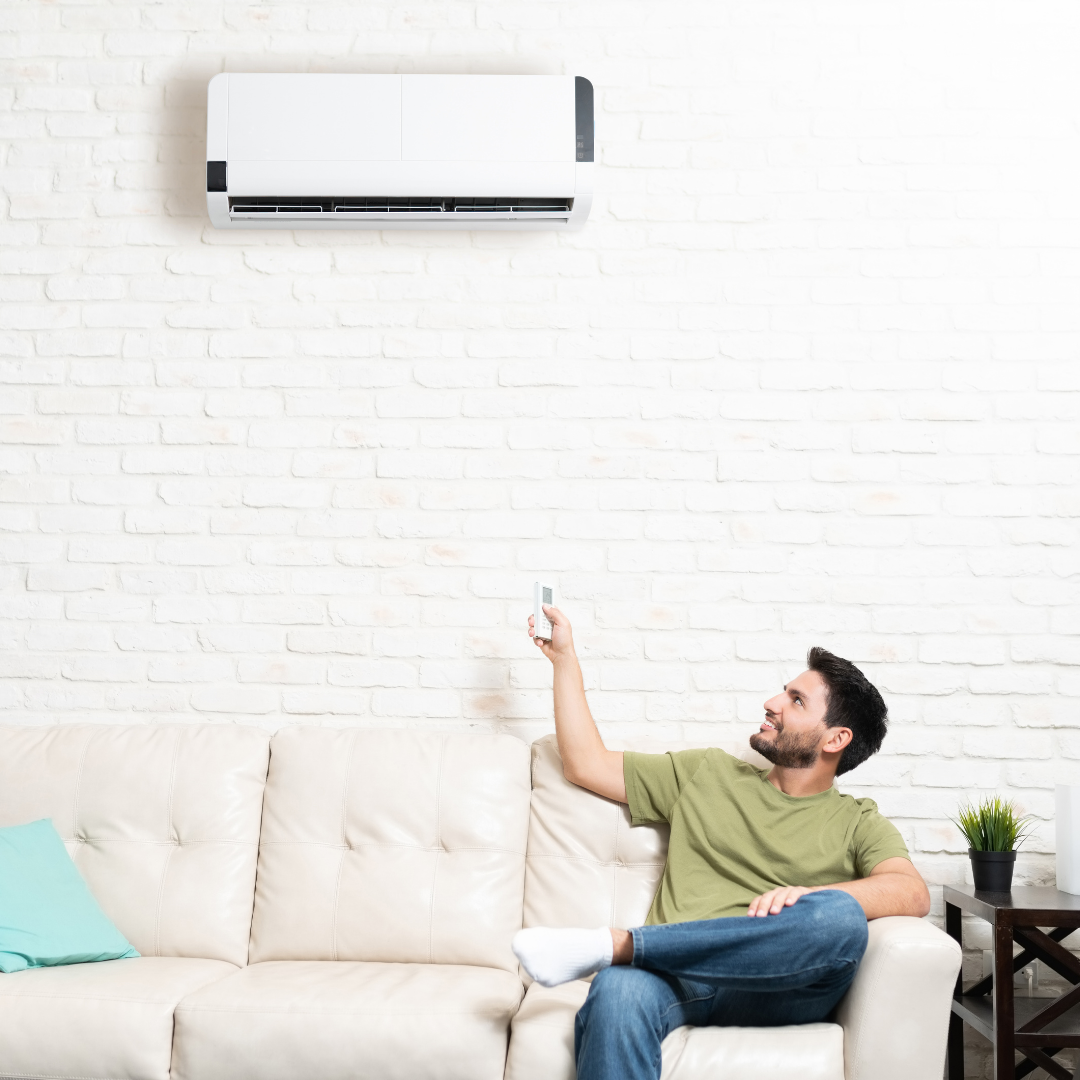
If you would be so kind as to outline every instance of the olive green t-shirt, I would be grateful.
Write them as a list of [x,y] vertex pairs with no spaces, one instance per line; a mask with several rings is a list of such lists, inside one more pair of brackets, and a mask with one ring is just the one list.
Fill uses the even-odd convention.
[[633,824],[671,822],[667,863],[646,923],[661,924],[744,915],[752,898],[782,885],[819,886],[866,877],[881,860],[910,856],[897,828],[878,812],[874,800],[842,794],[834,788],[806,797],[787,796],[767,780],[768,773],[715,748],[659,754],[624,753],[624,778]]

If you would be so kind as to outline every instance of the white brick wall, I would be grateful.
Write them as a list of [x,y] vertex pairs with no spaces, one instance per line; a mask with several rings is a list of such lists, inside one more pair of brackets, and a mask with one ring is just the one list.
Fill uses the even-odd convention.
[[[1080,144],[1080,16],[1073,2],[761,0],[573,2],[150,4],[14,0],[0,7],[0,675],[2,718],[21,723],[189,718],[468,725],[534,735],[550,727],[549,673],[523,632],[534,577],[553,579],[574,622],[596,716],[615,730],[742,738],[768,695],[818,642],[862,664],[889,697],[895,724],[884,751],[844,786],[874,795],[902,826],[932,882],[962,878],[961,840],[945,819],[963,796],[1006,791],[1043,820],[1019,865],[1022,879],[1052,881],[1052,784],[1080,777]],[[220,70],[582,72],[596,84],[599,198],[582,234],[220,233],[209,227],[202,193],[206,81]]]

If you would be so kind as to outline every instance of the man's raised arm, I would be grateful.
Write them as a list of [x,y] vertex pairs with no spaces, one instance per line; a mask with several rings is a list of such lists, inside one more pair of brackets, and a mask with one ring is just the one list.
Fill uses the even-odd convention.
[[529,616],[529,633],[553,665],[554,713],[557,739],[566,779],[572,783],[624,804],[627,800],[623,771],[623,753],[606,750],[591,714],[585,695],[581,670],[574,650],[571,627],[568,618],[556,607],[544,605],[544,612],[553,625],[551,642],[534,637],[533,616]]

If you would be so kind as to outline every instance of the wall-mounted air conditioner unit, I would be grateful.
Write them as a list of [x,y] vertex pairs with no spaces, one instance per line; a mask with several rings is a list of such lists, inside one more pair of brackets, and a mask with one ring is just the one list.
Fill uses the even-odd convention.
[[584,224],[591,206],[593,159],[593,87],[586,78],[566,76],[256,74],[217,74],[209,83],[207,131],[207,202],[211,223],[220,228],[351,228],[578,229]]

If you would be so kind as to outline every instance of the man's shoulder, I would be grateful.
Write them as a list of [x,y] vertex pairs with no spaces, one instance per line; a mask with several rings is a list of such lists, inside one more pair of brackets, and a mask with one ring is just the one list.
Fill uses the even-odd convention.
[[883,829],[890,831],[896,828],[890,820],[881,812],[877,803],[874,799],[867,797],[856,797],[849,794],[841,794],[841,798],[850,809],[849,812],[857,830],[878,830]]
[[850,842],[857,855],[856,864],[862,876],[869,874],[877,863],[887,858],[898,857],[910,858],[909,851],[899,828],[881,812],[875,800],[867,797],[857,798],[850,795],[841,796],[851,808],[848,824]]
[[854,812],[861,816],[881,816],[878,805],[875,800],[869,797],[858,797],[845,793],[839,793],[841,798],[851,807]]

